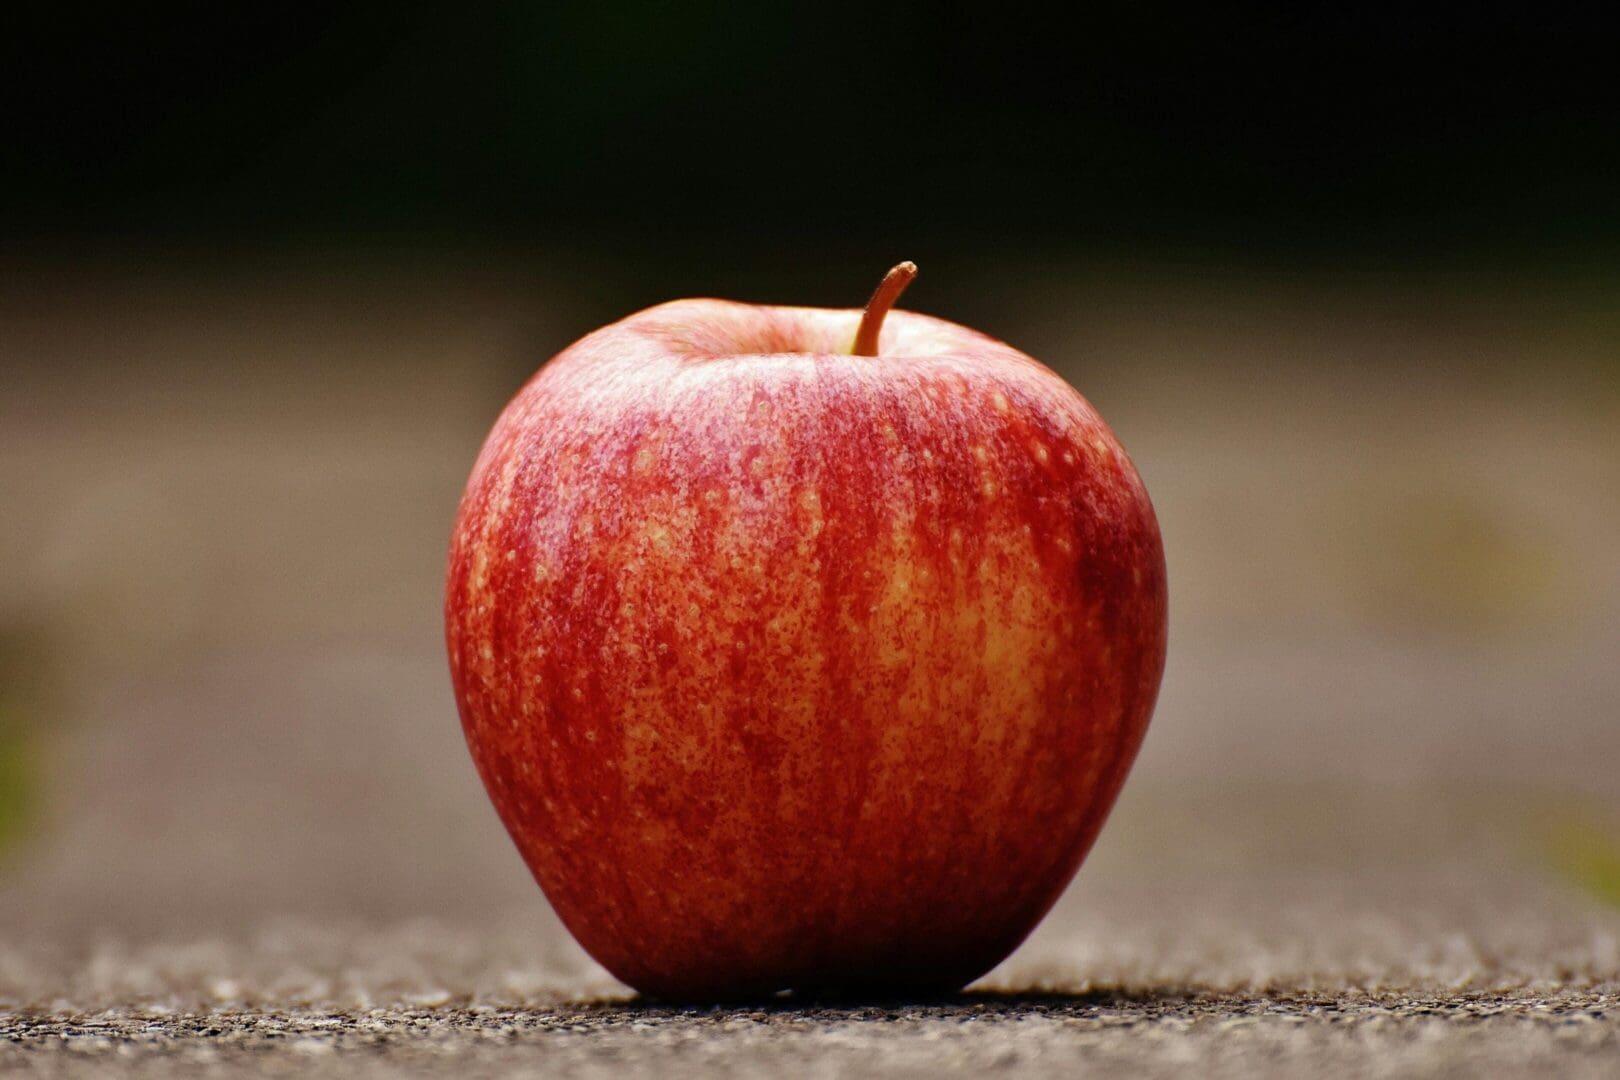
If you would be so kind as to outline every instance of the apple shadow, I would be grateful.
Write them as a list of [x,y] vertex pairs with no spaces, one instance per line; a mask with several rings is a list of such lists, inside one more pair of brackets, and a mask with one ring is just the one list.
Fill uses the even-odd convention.
[[857,1020],[881,1022],[928,1020],[1015,1020],[1039,1015],[1057,1018],[1093,1016],[1100,1012],[1162,1013],[1176,1011],[1209,997],[1209,991],[1179,986],[1145,987],[1103,986],[1077,991],[1029,991],[973,990],[929,996],[853,996],[786,993],[757,998],[722,1001],[678,1000],[639,996],[628,999],[581,1002],[576,1007],[599,1020],[632,1022],[761,1018],[822,1022]]

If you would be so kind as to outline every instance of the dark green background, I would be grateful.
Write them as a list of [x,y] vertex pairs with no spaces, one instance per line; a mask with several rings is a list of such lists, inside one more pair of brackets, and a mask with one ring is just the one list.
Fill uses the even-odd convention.
[[1005,4],[920,2],[785,4],[633,1],[407,7],[343,4],[303,12],[270,5],[140,5],[21,16],[5,35],[7,164],[0,176],[0,228],[13,251],[136,238],[227,246],[343,242],[583,247],[682,274],[720,252],[752,251],[780,239],[802,252],[912,255],[993,248],[1092,249],[1361,261],[1500,259],[1520,268],[1604,254],[1620,235],[1614,44],[1599,15],[1521,4],[1405,12],[1348,4],[1285,12],[1138,4],[1079,5],[1060,23]]

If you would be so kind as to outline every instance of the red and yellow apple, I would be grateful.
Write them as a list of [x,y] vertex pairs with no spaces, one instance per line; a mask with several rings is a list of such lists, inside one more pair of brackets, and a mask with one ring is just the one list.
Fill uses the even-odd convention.
[[1035,359],[966,327],[890,307],[916,269],[902,263],[862,312],[685,299],[651,308],[583,337],[543,367],[501,414],[473,469],[453,531],[445,608],[450,666],[466,739],[496,810],[560,918],[592,956],[630,986],[661,997],[734,997],[783,991],[876,995],[956,990],[997,964],[1031,931],[1071,879],[1106,818],[1146,731],[1167,649],[1166,575],[1160,535],[1146,490],[1114,434],[1082,396]]

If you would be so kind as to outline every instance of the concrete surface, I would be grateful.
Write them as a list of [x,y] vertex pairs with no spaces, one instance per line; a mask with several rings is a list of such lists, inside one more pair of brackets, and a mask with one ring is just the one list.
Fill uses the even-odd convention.
[[1152,871],[1132,859],[1103,855],[1026,948],[972,994],[941,1002],[836,1005],[782,1001],[726,1008],[677,1008],[632,1000],[571,948],[542,913],[524,907],[488,924],[422,919],[385,924],[279,919],[226,935],[181,933],[140,943],[116,938],[19,945],[16,930],[0,962],[0,1071],[10,1075],[527,1075],[1064,1075],[1126,1072],[1145,1075],[1613,1075],[1620,1049],[1620,916],[1509,861],[1500,877],[1469,872],[1466,859],[1439,866],[1365,864],[1353,872],[1323,867],[1288,874],[1208,863],[1184,851],[1186,870]]
[[756,1076],[765,1073],[814,1076],[1052,1075],[1241,1076],[1270,1072],[1338,1076],[1555,1074],[1569,1077],[1612,1076],[1620,1042],[1614,1018],[1620,995],[1594,993],[1340,996],[1296,994],[1260,999],[1170,993],[1136,995],[1105,991],[1077,996],[973,997],[944,1004],[879,1005],[855,1008],[668,1009],[610,1004],[515,1010],[492,1008],[376,1009],[354,1014],[299,1010],[157,1016],[121,1013],[25,1020],[1,1029],[0,1062],[25,1075],[102,1076],[111,1068],[130,1076],[315,1075],[599,1076],[678,1075]]

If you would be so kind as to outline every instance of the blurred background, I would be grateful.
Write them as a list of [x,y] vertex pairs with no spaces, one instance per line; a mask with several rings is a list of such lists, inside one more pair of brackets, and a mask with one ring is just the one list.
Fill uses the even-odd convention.
[[998,977],[1011,986],[1164,979],[1195,984],[1467,978],[1484,963],[1533,979],[1620,972],[1620,138],[1620,94],[1601,20],[1516,6],[1395,14],[1358,6],[1276,13],[1097,4],[1054,26],[995,4],[638,3],[334,5],[308,12],[195,4],[15,16],[0,47],[6,151],[0,181],[0,1001],[80,994],[206,993],[230,1001],[289,986],[432,994],[606,985],[553,924],[483,796],[460,738],[439,634],[444,547],[460,488],[494,415],[531,371],[574,338],[638,307],[684,295],[852,307],[902,257],[923,267],[907,305],[978,327],[1046,360],[1109,418],[1148,481],[1164,528],[1172,582],[1172,653],[1158,715],[1113,822],[1057,913]]

